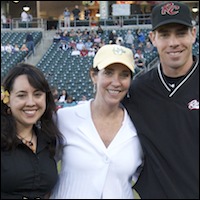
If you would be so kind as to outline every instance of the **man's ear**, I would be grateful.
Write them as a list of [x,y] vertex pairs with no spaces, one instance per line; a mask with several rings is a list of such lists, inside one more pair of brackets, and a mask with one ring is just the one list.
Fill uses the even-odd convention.
[[155,34],[157,34],[153,31],[150,31],[149,34],[149,38],[151,41],[154,47],[155,46],[156,48],[155,38]]

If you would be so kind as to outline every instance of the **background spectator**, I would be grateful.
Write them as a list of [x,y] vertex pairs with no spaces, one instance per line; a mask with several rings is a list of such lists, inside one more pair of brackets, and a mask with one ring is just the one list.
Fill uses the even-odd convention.
[[124,46],[124,41],[122,37],[120,36],[118,36],[116,40],[116,44],[122,46]]
[[59,33],[56,33],[53,37],[53,42],[58,43],[61,39],[61,37]]
[[146,43],[144,47],[144,52],[147,53],[151,53],[154,49],[154,47],[150,41],[146,41]]
[[8,44],[5,46],[5,51],[9,53],[12,53],[14,49],[13,45],[9,44],[11,43],[6,43]]
[[88,55],[88,48],[87,50],[85,46],[84,45],[81,51],[80,49],[80,55],[84,57]]
[[63,14],[64,16],[64,26],[66,27],[70,27],[70,12],[68,8],[66,7]]
[[80,10],[78,5],[75,5],[75,7],[72,11],[73,15],[75,21],[79,20],[81,10],[80,12]]
[[35,49],[34,44],[34,39],[31,33],[29,31],[26,36],[26,45],[30,52],[32,51],[34,55],[34,47]]
[[54,100],[54,102],[57,102],[58,100],[58,92],[57,87],[53,86],[51,86],[51,89],[50,87]]
[[125,36],[124,41],[125,39],[125,46],[128,48],[132,48],[132,46],[134,43],[134,37],[131,31],[132,30],[128,30],[126,35]]
[[82,40],[79,40],[76,45],[76,48],[80,51],[84,48],[82,47],[86,47],[85,46]]
[[96,31],[98,35],[102,35],[104,31],[103,30],[100,24],[98,24],[98,26],[97,31]]
[[116,32],[116,30],[112,30],[109,35],[109,43],[112,44],[116,44],[116,40],[118,36]]
[[95,49],[92,47],[91,47],[88,52],[88,56],[94,57],[95,55]]
[[7,18],[7,23],[6,28],[11,28],[12,30],[12,20],[11,15],[8,15]]
[[20,50],[19,46],[17,45],[19,44],[15,44],[13,51],[14,52],[19,52]]
[[80,49],[79,51],[76,47],[72,49],[71,55],[74,56],[80,56]]
[[5,47],[1,42],[1,52],[4,52],[5,51]]
[[66,41],[65,40],[61,40],[58,48],[60,49],[58,50],[62,50],[67,51],[69,47]]
[[144,43],[145,41],[145,36],[142,30],[141,29],[137,29],[136,31],[137,39],[137,45],[141,43]]
[[84,10],[84,16],[85,20],[89,20],[90,18],[90,11],[87,5],[86,7],[85,5]]
[[58,98],[58,102],[60,102],[61,103],[66,102],[68,95],[66,90],[64,89],[63,89],[61,94],[60,94]]
[[4,13],[2,13],[1,16],[1,22],[2,28],[7,28],[7,21],[6,17]]
[[28,17],[28,22],[32,22],[33,18],[33,17],[31,13],[27,13]]
[[21,21],[24,22],[28,22],[28,14],[23,10],[21,13]]
[[64,107],[68,107],[77,105],[77,104],[76,100],[75,102],[72,96],[68,96],[66,101],[63,106]]
[[28,53],[29,50],[26,45],[26,43],[22,44],[22,45],[20,49],[22,51],[27,51]]

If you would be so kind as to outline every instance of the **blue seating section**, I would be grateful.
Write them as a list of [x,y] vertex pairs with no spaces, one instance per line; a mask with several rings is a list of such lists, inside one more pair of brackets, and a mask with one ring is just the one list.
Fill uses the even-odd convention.
[[66,89],[69,95],[73,97],[74,99],[79,100],[81,99],[82,95],[86,95],[88,99],[93,97],[93,87],[89,74],[89,70],[91,66],[93,58],[94,57],[87,57],[71,56],[71,51],[66,51],[58,50],[58,45],[57,43],[53,43],[46,53],[37,65],[37,67],[41,69],[45,75],[48,81],[51,86],[56,86],[60,92],[62,89]]
[[18,63],[22,62],[26,56],[27,54],[27,52],[26,52],[18,51],[20,52],[11,53],[5,52],[1,52],[1,78],[2,78],[6,75],[10,68],[11,68],[17,64]]
[[[8,70],[18,63],[23,62],[28,54],[28,52],[24,52],[20,51],[18,52],[11,53],[5,52],[1,52],[1,78],[5,76],[6,75]],[[19,47],[20,48],[24,42],[26,38],[26,32],[14,32],[10,31],[12,32],[2,32],[1,35],[1,44],[3,45],[7,45],[5,44],[9,43],[14,46],[16,43]],[[34,40],[35,45],[42,40],[42,32],[40,31],[34,31],[32,33]]]
[[[8,43],[12,44],[14,47],[15,43],[16,45],[17,43],[20,48],[24,42],[26,38],[26,33],[28,32],[2,32],[1,35],[1,42],[4,46],[5,45]],[[42,32],[40,31],[33,31],[35,32],[31,32],[33,36],[35,45],[41,40],[42,36]]]

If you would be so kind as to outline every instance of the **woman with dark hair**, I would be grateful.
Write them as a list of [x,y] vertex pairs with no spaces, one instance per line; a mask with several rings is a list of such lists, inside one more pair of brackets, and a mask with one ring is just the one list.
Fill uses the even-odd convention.
[[34,66],[25,63],[21,63],[11,69],[3,81],[1,88],[1,199],[21,199],[48,198],[48,195],[57,181],[58,174],[56,161],[56,157],[62,148],[62,137],[55,124],[56,116],[56,106],[50,89],[47,81],[41,71]]

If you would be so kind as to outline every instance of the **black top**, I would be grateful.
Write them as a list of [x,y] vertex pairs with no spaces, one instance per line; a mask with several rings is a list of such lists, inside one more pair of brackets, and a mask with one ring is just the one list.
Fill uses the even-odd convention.
[[125,99],[124,104],[128,111],[136,127],[145,155],[145,162],[143,170],[134,188],[138,191],[142,199],[199,199],[199,61],[197,60],[187,75],[176,81],[174,86],[170,87],[163,75],[160,65],[133,81],[130,91],[130,98]]
[[21,142],[17,147],[16,150],[5,152],[1,151],[1,199],[21,199],[25,197],[32,199],[38,197],[43,198],[45,194],[49,193],[55,185],[58,176],[57,169],[56,161],[52,158],[50,156],[48,149],[47,150],[48,139],[43,136],[40,132],[37,136],[37,146],[36,153],[33,153],[31,149]]
[[29,32],[26,37],[26,42],[33,41],[34,41],[34,38],[33,37]]
[[74,16],[74,18],[78,20],[79,18],[80,10],[77,8],[76,8],[72,10],[72,12]]

